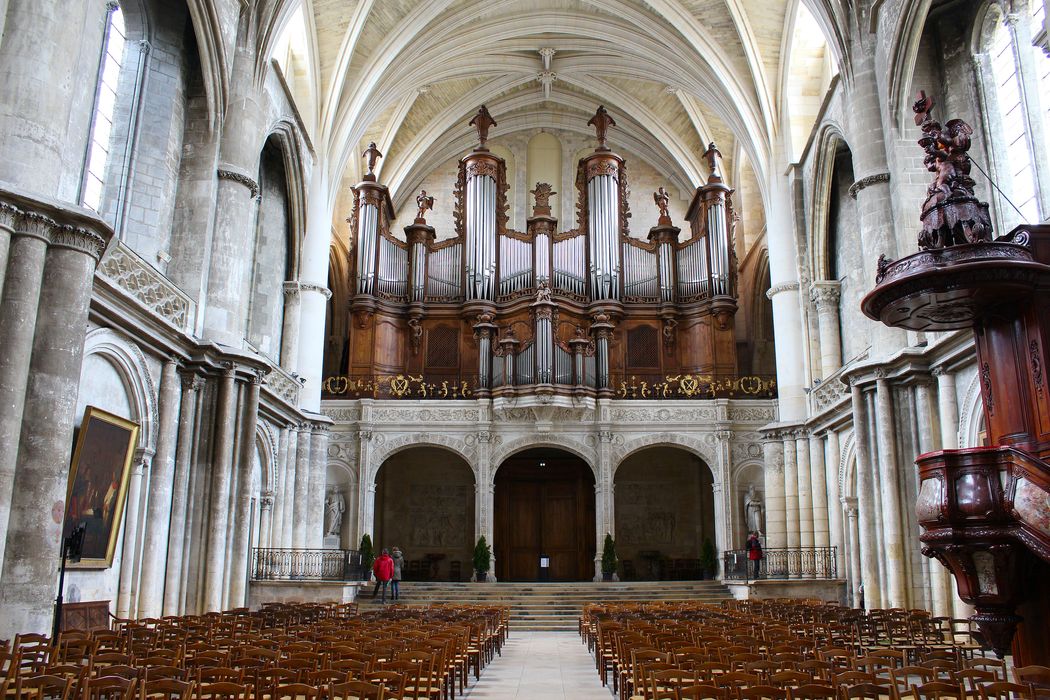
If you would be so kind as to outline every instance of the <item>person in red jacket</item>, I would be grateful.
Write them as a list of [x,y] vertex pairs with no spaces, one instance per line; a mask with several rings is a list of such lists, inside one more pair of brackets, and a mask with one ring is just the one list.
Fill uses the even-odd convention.
[[385,604],[386,593],[388,584],[393,576],[394,570],[394,562],[387,549],[383,549],[381,555],[376,560],[373,566],[373,570],[376,580],[376,586],[373,592],[374,599],[382,586],[382,603]]

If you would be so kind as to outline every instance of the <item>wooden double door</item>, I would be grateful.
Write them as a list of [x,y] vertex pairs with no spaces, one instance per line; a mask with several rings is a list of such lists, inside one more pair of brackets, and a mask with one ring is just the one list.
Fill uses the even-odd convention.
[[540,558],[549,557],[549,581],[574,581],[591,580],[594,574],[594,559],[596,546],[594,480],[590,468],[579,458],[559,450],[537,449],[514,455],[498,469],[495,481],[495,539],[496,575],[500,581],[536,581],[541,579]]

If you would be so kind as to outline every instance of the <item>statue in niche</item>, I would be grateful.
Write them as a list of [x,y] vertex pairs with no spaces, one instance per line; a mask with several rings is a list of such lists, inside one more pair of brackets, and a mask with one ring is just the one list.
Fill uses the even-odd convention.
[[345,498],[341,493],[332,491],[328,494],[326,500],[326,521],[325,535],[339,537],[344,513],[346,507]]
[[749,486],[744,498],[744,505],[745,519],[748,532],[764,532],[764,505],[753,484]]
[[419,194],[416,199],[418,209],[416,217],[416,222],[425,222],[425,215],[427,211],[433,209],[435,198],[428,195],[425,189],[421,189]]

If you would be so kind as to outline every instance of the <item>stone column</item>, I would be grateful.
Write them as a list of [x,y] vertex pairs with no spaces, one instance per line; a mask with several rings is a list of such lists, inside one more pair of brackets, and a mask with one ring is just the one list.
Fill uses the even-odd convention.
[[884,607],[907,608],[907,597],[905,575],[906,560],[901,522],[901,501],[899,489],[900,472],[896,452],[896,426],[893,403],[893,389],[883,374],[877,371],[876,393],[877,435],[880,487],[882,502],[884,537],[884,549],[881,555],[884,559],[887,585]]
[[299,436],[297,446],[296,465],[293,500],[292,547],[296,549],[303,549],[308,547],[308,527],[310,515],[310,470],[311,435],[309,423],[304,423],[299,426]]
[[284,310],[280,362],[281,368],[290,373],[298,373],[299,342],[300,328],[300,286],[297,281],[285,282],[283,286],[284,296]]
[[243,409],[241,433],[239,444],[240,450],[235,469],[238,481],[237,494],[234,502],[233,533],[230,561],[229,606],[233,608],[245,606],[248,560],[250,552],[250,529],[252,517],[252,476],[256,450],[256,437],[260,396],[263,372],[255,372],[251,377]]
[[143,540],[142,559],[138,597],[138,617],[159,617],[162,611],[165,556],[171,519],[173,481],[175,468],[176,442],[179,414],[179,384],[176,358],[169,358],[162,370],[159,394],[157,450],[152,464]]
[[368,533],[370,537],[374,534],[374,517],[375,483],[376,475],[380,465],[372,466],[372,440],[373,434],[371,421],[371,399],[362,400],[361,420],[358,430],[359,445],[360,501],[358,511],[359,525],[358,530],[361,536]]
[[306,380],[300,402],[303,408],[317,413],[320,408],[320,385],[322,377],[327,302],[331,297],[332,293],[324,284],[303,282],[300,285],[300,311],[299,374]]
[[327,480],[327,452],[330,424],[318,423],[313,426],[310,451],[311,459],[311,468],[309,484],[308,528],[306,540],[308,548],[318,549],[322,547],[324,532],[324,524],[325,500]]
[[[774,333],[776,338],[781,339],[781,346],[791,349],[776,353],[778,392],[778,398],[781,403],[780,419],[784,421],[793,421],[802,419],[805,415],[804,370],[801,359],[803,346],[801,332],[802,325],[798,282],[794,280],[773,285],[765,294],[772,302],[774,318]],[[785,254],[793,261],[796,255],[792,245]],[[790,216],[790,210],[786,210],[783,215]],[[773,268],[771,257],[771,273]]]
[[49,282],[41,287],[36,315],[25,401],[6,535],[7,539],[0,585],[0,608],[7,613],[0,623],[0,638],[26,632],[50,631],[60,550],[76,403],[76,388],[80,377],[93,274],[112,232],[97,219],[74,212],[51,210],[46,213],[62,226],[52,229],[44,266],[44,277]]
[[825,380],[833,375],[840,369],[842,364],[841,355],[840,320],[839,316],[840,282],[824,280],[813,282],[811,287],[810,296],[816,307],[819,333],[821,369],[822,376]]
[[782,548],[786,546],[786,533],[787,529],[784,492],[785,482],[783,459],[783,448],[777,431],[767,432],[763,441],[764,481],[764,494],[766,505],[765,521],[766,531],[764,544],[766,548]]
[[298,445],[299,433],[298,426],[294,424],[288,424],[287,428],[288,438],[288,445],[284,460],[285,466],[282,499],[283,507],[281,529],[280,547],[286,549],[292,548],[293,544],[294,516],[294,495],[298,454]]
[[931,372],[937,380],[938,402],[938,411],[940,422],[940,449],[959,449],[959,412],[955,380],[955,376],[943,367],[934,367]]
[[813,526],[813,547],[829,547],[829,527],[827,482],[825,470],[825,447],[823,438],[815,436],[809,436],[809,449],[812,499],[811,504],[811,519]]
[[164,575],[163,616],[177,615],[182,612],[181,595],[183,575],[183,556],[188,519],[190,473],[193,467],[193,454],[196,435],[196,423],[198,394],[204,383],[203,378],[194,374],[183,374],[182,379],[182,390],[174,481],[172,487],[170,526],[167,537],[167,562]]
[[1046,160],[1047,154],[1042,146],[1046,138],[1044,120],[1045,111],[1049,106],[1040,103],[1037,87],[1041,84],[1042,77],[1040,67],[1036,63],[1033,47],[1033,35],[1039,33],[1043,28],[1038,26],[1033,29],[1030,13],[1026,12],[1008,12],[1003,19],[1013,39],[1012,45],[1015,61],[1019,69],[1018,86],[1022,94],[1021,104],[1027,115],[1026,135],[1032,159],[1033,171],[1037,182],[1036,193],[1039,199],[1039,215],[1044,221],[1050,217],[1050,174]]
[[153,454],[151,450],[138,450],[133,460],[129,476],[124,513],[124,527],[117,600],[116,601],[116,617],[127,618],[131,617],[131,600],[135,568],[138,560],[136,546],[141,516],[140,506],[143,474],[149,470]]
[[850,504],[845,507],[846,511],[850,553],[850,569],[849,573],[852,585],[852,607],[861,607],[861,587],[862,583],[861,562],[861,547],[858,523],[858,509],[856,504]]
[[798,490],[799,482],[796,444],[794,435],[795,431],[792,429],[785,432],[783,444],[784,481],[783,490],[785,503],[786,521],[786,548],[795,549],[801,547],[800,532],[799,499]]
[[[605,535],[610,534],[616,539],[614,515],[615,501],[615,470],[617,466],[611,463],[611,448],[614,437],[611,424],[600,424],[597,436],[597,476],[595,480],[596,522],[595,581],[600,581],[604,578],[601,566],[601,557],[603,552]],[[599,399],[598,415],[605,418],[608,414],[608,399]],[[617,581],[619,574],[614,574]]]
[[26,213],[0,199],[0,216],[8,222],[12,230],[9,253],[12,264],[6,274],[0,306],[0,338],[4,338],[4,350],[0,355],[0,435],[0,540],[0,573],[2,571],[21,430],[38,307],[49,236],[54,222],[45,216]]
[[857,581],[865,588],[865,604],[870,608],[881,607],[878,563],[877,558],[879,551],[876,535],[876,521],[874,493],[875,485],[873,470],[869,457],[870,436],[868,426],[867,404],[862,387],[851,379],[853,417],[856,442],[857,546],[853,548],[851,542],[851,551],[859,552],[859,556],[854,556],[860,563]]
[[810,461],[810,447],[808,435],[808,431],[799,429],[796,433],[796,447],[798,490],[799,531],[800,546],[804,548],[810,548],[814,546],[814,525],[812,472]]
[[261,495],[260,502],[260,524],[257,545],[260,548],[270,548],[270,536],[274,511],[275,497],[273,491],[266,491]]
[[838,433],[834,430],[829,430],[826,435],[824,463],[827,494],[829,537],[830,546],[836,548],[836,567],[840,578],[845,576],[844,544],[847,537],[844,532],[843,525],[841,497],[838,471],[841,455]]
[[234,457],[234,436],[236,421],[237,390],[235,380],[236,370],[232,363],[228,363],[220,381],[216,406],[216,424],[213,437],[214,446],[211,470],[211,489],[208,513],[204,574],[204,588],[201,612],[222,611],[224,597],[223,582],[227,558],[226,548],[229,523],[229,505]]
[[717,470],[712,483],[715,524],[715,540],[718,561],[717,567],[721,577],[723,559],[722,553],[733,548],[733,532],[730,513],[732,512],[730,475],[732,471],[731,443],[733,436],[733,432],[729,430],[721,430],[716,433],[719,449]]
[[[278,445],[278,452],[276,458],[278,469],[273,487],[273,507],[271,515],[271,527],[265,534],[266,547],[275,548],[281,548],[282,544],[285,500],[285,485],[287,477],[287,461],[290,426],[286,426],[280,430]],[[260,542],[264,538],[260,537]]]

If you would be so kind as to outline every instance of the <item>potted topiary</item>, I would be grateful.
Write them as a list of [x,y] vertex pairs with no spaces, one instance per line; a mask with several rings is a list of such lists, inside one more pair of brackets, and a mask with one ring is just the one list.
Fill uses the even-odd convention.
[[372,569],[375,557],[372,541],[370,535],[366,533],[362,537],[359,547],[359,551],[362,569],[361,574],[361,580],[367,581],[371,579]]
[[611,581],[617,567],[617,558],[615,550],[615,544],[611,534],[607,533],[604,542],[601,563],[603,581]]
[[710,538],[705,537],[702,544],[700,556],[700,560],[701,578],[714,578],[717,572],[717,556],[715,547]]
[[473,564],[476,576],[476,581],[483,582],[487,580],[487,576],[491,563],[491,550],[484,536],[481,536],[477,541],[473,554]]

